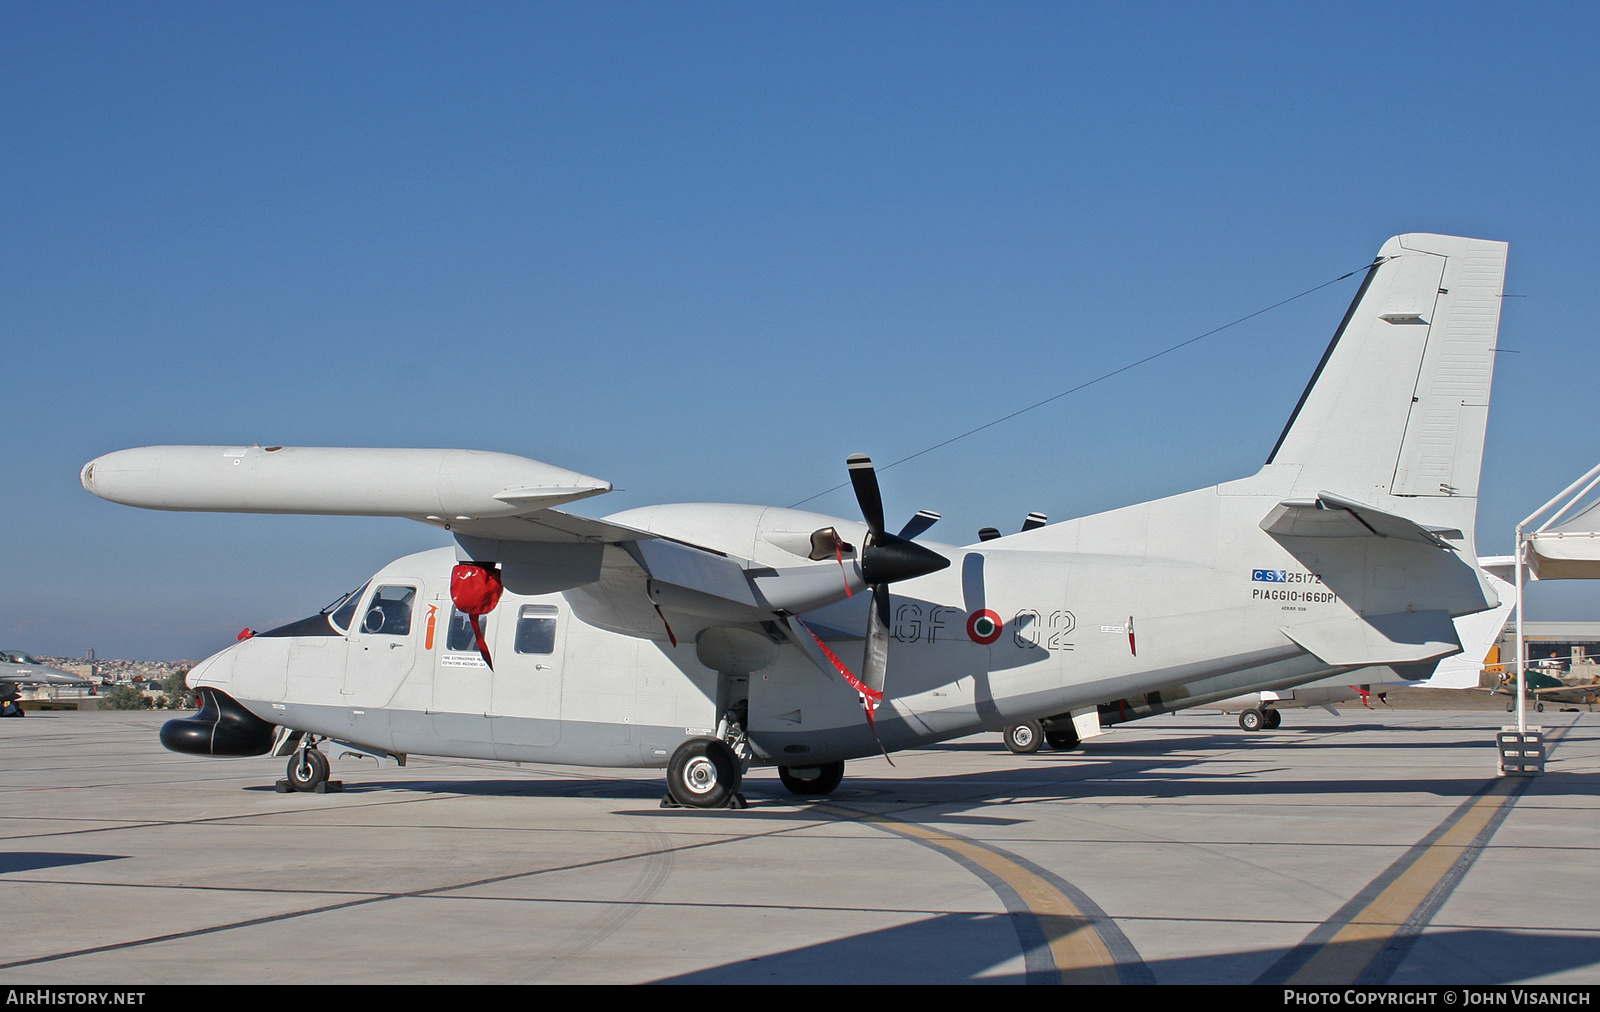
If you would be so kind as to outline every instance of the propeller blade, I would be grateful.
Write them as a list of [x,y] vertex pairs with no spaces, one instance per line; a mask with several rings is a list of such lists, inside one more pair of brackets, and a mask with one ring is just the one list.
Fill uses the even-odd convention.
[[869,457],[863,454],[853,454],[847,460],[849,475],[863,518],[875,540],[884,534],[884,510],[879,486],[873,465]]
[[1033,530],[1045,526],[1048,521],[1046,514],[1035,511],[1028,514],[1021,528],[1023,532]]
[[872,585],[872,606],[869,613],[861,680],[865,685],[879,694],[883,693],[888,660],[890,616],[890,596],[887,584]]
[[986,527],[979,530],[978,535],[980,541],[988,541],[997,539],[1002,536],[1000,532],[997,528],[991,527]]
[[904,526],[899,532],[897,536],[908,540],[916,538],[940,520],[942,516],[940,513],[928,510],[919,510]]

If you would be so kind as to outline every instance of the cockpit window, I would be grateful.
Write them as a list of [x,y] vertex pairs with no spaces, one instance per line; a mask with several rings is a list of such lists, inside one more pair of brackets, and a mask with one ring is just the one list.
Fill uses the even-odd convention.
[[359,588],[340,599],[326,608],[323,613],[328,615],[332,624],[343,632],[349,629],[357,608],[370,582],[370,580]]
[[409,585],[380,586],[373,596],[361,625],[362,632],[370,634],[393,635],[406,635],[410,634],[412,605],[417,590]]
[[21,651],[0,651],[0,659],[10,663],[25,664],[37,664],[41,663]]

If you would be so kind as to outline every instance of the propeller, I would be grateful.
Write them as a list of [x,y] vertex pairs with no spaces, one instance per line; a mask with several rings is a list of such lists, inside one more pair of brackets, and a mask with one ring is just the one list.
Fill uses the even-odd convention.
[[922,510],[895,535],[885,530],[883,504],[876,473],[870,458],[862,454],[853,454],[847,460],[848,474],[869,533],[860,550],[860,569],[872,593],[861,679],[863,704],[871,727],[876,706],[882,697],[887,666],[890,625],[890,584],[930,574],[949,567],[949,559],[912,541],[911,537],[928,529],[940,516],[936,513]]
[[[1023,523],[1020,530],[1025,532],[1041,528],[1048,523],[1048,516],[1040,511],[1029,512]],[[987,541],[999,539],[1002,535],[998,528],[991,527],[983,527],[978,532],[979,541]]]

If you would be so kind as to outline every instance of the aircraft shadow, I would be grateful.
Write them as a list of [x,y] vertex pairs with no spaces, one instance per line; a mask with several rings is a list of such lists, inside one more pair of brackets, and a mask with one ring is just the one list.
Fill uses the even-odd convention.
[[44,869],[115,860],[125,859],[127,855],[115,855],[47,852],[9,852],[0,854],[0,874]]
[[[662,984],[813,983],[854,984],[932,983],[992,984],[1057,983],[1053,972],[994,973],[990,970],[1018,957],[1017,935],[1007,923],[1013,915],[942,914],[910,924],[778,952],[654,981]],[[1592,938],[1486,929],[1427,932],[1366,969],[1359,983],[1413,985],[1447,982],[1453,985],[1504,985],[1588,967],[1598,962]],[[1271,948],[1120,964],[1113,969],[1123,983],[1201,984],[1283,984],[1309,956],[1292,948]],[[1357,981],[1331,980],[1317,983],[1350,984]],[[1328,947],[1337,956],[1343,944]]]
[[749,983],[780,984],[965,984],[978,983],[1011,984],[1027,982],[1024,974],[985,975],[985,971],[1018,957],[1018,936],[1012,914],[949,913],[936,915],[915,922],[752,958],[653,981],[662,984],[726,984]]

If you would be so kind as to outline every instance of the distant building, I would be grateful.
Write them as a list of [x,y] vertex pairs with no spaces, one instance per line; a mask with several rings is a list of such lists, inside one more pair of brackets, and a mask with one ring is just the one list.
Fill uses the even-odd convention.
[[[1600,673],[1600,622],[1526,621],[1523,627],[1528,663],[1557,674],[1568,673],[1581,668],[1588,668],[1585,674]],[[1506,659],[1506,672],[1512,671],[1516,652],[1516,623],[1510,622],[1499,640],[1500,657]]]

